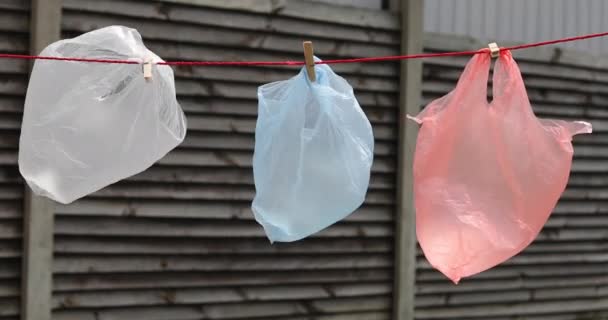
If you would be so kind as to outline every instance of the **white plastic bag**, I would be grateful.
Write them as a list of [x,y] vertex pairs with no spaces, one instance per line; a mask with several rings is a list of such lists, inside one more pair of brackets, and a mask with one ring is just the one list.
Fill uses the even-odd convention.
[[[153,80],[147,82],[143,76],[141,64],[110,64],[37,60],[34,66],[28,87],[20,140],[19,161],[20,172],[36,194],[45,196],[65,204],[98,190],[110,184],[145,170],[184,140],[186,130],[185,117],[176,100],[173,71],[169,66],[153,66]],[[163,61],[144,46],[141,36],[136,30],[119,26],[111,26],[84,34],[78,37],[53,43],[43,50],[41,55],[48,56],[132,60],[141,62],[150,59],[155,63]]]
[[363,203],[368,187],[373,156],[374,142],[371,125],[357,102],[351,86],[342,78],[337,75],[326,65],[316,65],[317,81],[310,83],[304,68],[298,75],[288,80],[267,84],[258,89],[259,106],[255,140],[255,150],[253,164],[256,193],[252,206],[256,219],[264,228],[269,240],[287,242],[301,239],[325,228],[349,215]]

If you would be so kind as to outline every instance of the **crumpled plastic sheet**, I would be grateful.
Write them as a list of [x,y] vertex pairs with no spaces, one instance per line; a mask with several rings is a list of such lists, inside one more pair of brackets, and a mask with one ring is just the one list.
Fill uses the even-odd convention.
[[[153,66],[153,80],[149,81],[144,80],[141,64],[108,64],[36,60],[27,91],[19,148],[19,168],[22,175],[35,193],[65,204],[87,195],[115,182],[145,170],[183,141],[186,131],[186,122],[183,112],[176,100],[173,70],[168,66]],[[131,59],[140,63],[149,60],[155,63],[162,62],[160,58],[144,46],[141,36],[136,30],[120,26],[112,26],[93,31],[71,39],[55,42],[44,49],[40,56],[77,57],[104,59]]]
[[296,76],[288,80],[266,84],[258,89],[259,107],[255,138],[255,150],[253,164],[256,193],[252,207],[256,220],[263,226],[269,240],[286,242],[298,240],[317,232],[346,217],[363,203],[368,187],[373,156],[374,142],[371,125],[355,98],[352,87],[342,78],[334,73],[329,66],[316,64],[315,69],[317,81],[310,83],[305,68]]
[[432,102],[418,115],[412,118],[421,125],[417,141],[414,163],[414,189],[417,237],[426,257],[431,264],[456,283],[462,278],[473,275],[493,267],[520,252],[533,241],[547,220],[566,186],[570,173],[573,151],[571,140],[573,135],[592,132],[591,124],[585,122],[536,119],[530,104],[519,69],[509,51],[502,51],[495,66],[493,77],[493,101],[487,102],[487,83],[491,59],[488,54],[476,54],[467,65],[454,90],[445,96]]

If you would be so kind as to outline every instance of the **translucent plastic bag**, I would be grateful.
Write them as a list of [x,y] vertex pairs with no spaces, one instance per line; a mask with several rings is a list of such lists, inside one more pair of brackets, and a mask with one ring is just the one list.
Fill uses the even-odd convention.
[[256,219],[264,228],[269,240],[287,242],[301,239],[325,228],[349,215],[363,203],[369,183],[374,143],[371,125],[361,109],[353,93],[352,87],[342,78],[337,75],[326,65],[316,65],[317,80],[311,84],[304,69],[296,76],[288,80],[267,84],[258,89],[259,108],[255,139],[255,150],[253,164],[256,193],[252,206]]
[[493,102],[487,102],[487,82],[491,58],[486,54],[477,54],[468,64],[455,89],[447,95],[432,102],[414,119],[422,125],[418,137],[414,162],[414,189],[418,240],[429,262],[456,283],[462,278],[488,269],[512,257],[531,243],[545,223],[566,186],[570,171],[573,152],[571,141],[573,135],[592,132],[590,123],[537,119],[532,111],[518,66],[508,51],[503,51],[495,65],[493,79]]
[[[184,114],[176,101],[173,72],[169,66],[154,66],[153,79],[147,82],[143,77],[141,64],[109,64],[36,60],[28,87],[20,140],[19,163],[20,172],[36,194],[45,196],[62,203],[68,203],[117,181],[145,170],[184,140],[186,129]],[[140,62],[150,59],[154,62],[163,61],[145,47],[137,30],[118,26],[112,26],[90,32],[75,38],[56,42],[43,49],[41,56],[80,57],[103,59],[132,59]]]

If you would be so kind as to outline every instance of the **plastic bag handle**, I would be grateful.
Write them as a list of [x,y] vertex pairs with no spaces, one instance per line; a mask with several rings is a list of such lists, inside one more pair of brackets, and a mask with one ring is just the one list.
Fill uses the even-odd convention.
[[[491,60],[489,54],[477,54],[466,65],[454,89],[446,95],[439,99],[435,100],[428,105],[416,116],[407,115],[407,118],[421,124],[436,117],[440,114],[448,112],[462,112],[464,108],[484,106],[487,102],[487,84],[489,76],[488,72]],[[453,105],[451,101],[463,101],[466,96],[466,102]]]
[[492,80],[493,85],[492,89],[493,93],[493,100],[496,101],[501,100],[506,97],[527,97],[527,92],[524,85],[520,69],[512,56],[510,51],[502,51],[494,67],[493,79]]

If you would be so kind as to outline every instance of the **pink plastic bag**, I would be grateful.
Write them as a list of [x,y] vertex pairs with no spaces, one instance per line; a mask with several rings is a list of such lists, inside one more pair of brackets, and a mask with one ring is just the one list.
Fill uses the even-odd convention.
[[579,121],[541,120],[536,118],[530,105],[519,68],[508,51],[502,51],[495,66],[493,78],[493,102],[487,102],[487,83],[491,59],[489,54],[476,54],[467,65],[454,90],[445,96],[430,103],[414,120],[421,125],[418,137],[414,162],[414,188],[417,237],[426,257],[432,265],[456,283],[463,277],[470,276],[502,263],[528,246],[541,230],[566,186],[570,171],[573,152],[571,141],[573,135],[592,132],[591,124]]

